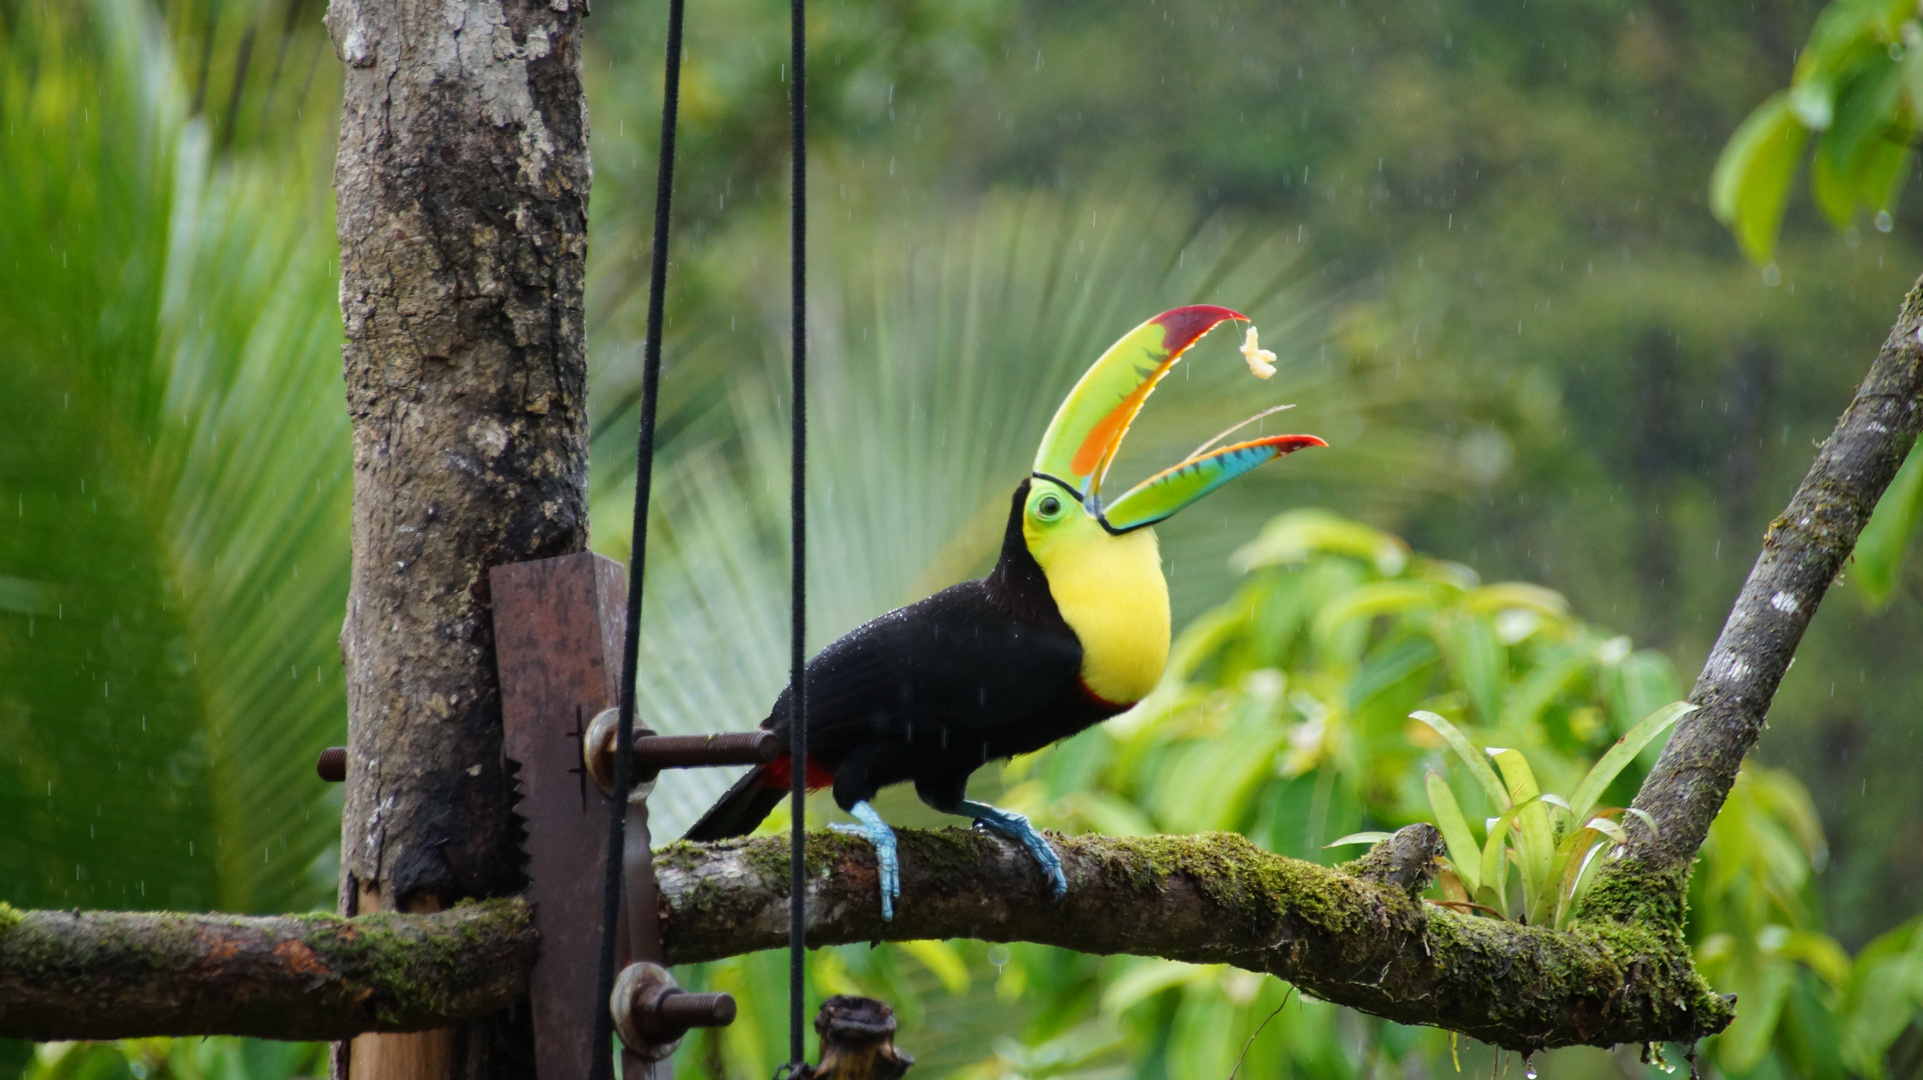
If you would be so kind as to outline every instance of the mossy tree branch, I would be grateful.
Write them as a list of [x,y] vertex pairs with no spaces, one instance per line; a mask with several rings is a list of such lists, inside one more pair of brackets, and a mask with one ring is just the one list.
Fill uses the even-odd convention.
[[1632,823],[1631,850],[1611,873],[1674,876],[1694,859],[1747,754],[1760,736],[1771,701],[1820,602],[1843,568],[1881,496],[1913,447],[1923,422],[1923,285],[1921,279],[1906,297],[1888,339],[1783,514],[1769,524],[1759,556],[1689,697],[1700,708],[1680,722],[1633,803],[1657,822],[1656,834]]
[[[1565,933],[1464,915],[1415,899],[1427,876],[1413,871],[1411,838],[1435,834],[1427,825],[1409,827],[1358,863],[1334,869],[1268,854],[1237,835],[1056,838],[1070,885],[1066,898],[1055,903],[1032,859],[1018,846],[973,830],[899,830],[903,893],[891,922],[880,920],[873,849],[863,841],[825,832],[810,836],[807,901],[810,945],[954,937],[1042,943],[1098,954],[1125,953],[1236,966],[1289,979],[1304,992],[1404,1023],[1437,1025],[1514,1049],[1669,1040],[1688,1042],[1720,1031],[1732,1017],[1731,1007],[1695,974],[1680,929],[1680,903],[1638,912],[1654,920],[1638,925],[1603,918]],[[787,934],[787,850],[785,838],[771,837],[706,846],[675,844],[658,855],[664,941],[670,963],[694,962],[782,946]]]
[[[1093,953],[1130,953],[1237,966],[1290,979],[1306,992],[1400,1021],[1445,1026],[1512,1049],[1699,1038],[1727,1025],[1731,1009],[1694,974],[1678,926],[1680,905],[1655,908],[1644,926],[1604,920],[1565,934],[1466,916],[1417,901],[1439,843],[1432,826],[1409,826],[1358,862],[1334,869],[1267,854],[1237,835],[1058,838],[1071,888],[1056,904],[1031,859],[1017,846],[971,830],[900,831],[904,893],[893,922],[880,921],[872,848],[831,832],[810,838],[810,944],[958,937],[1051,944]],[[0,1037],[105,1039],[160,1034],[242,1034],[285,1039],[338,1039],[361,1032],[424,1030],[486,1015],[523,996],[536,945],[525,903],[503,899],[429,915],[239,917],[212,915],[0,911]],[[684,963],[780,946],[786,935],[786,844],[780,837],[711,846],[674,845],[657,862],[668,961]]]
[[345,1039],[366,1031],[424,1031],[498,1012],[524,995],[538,945],[527,904],[513,898],[466,905],[433,915],[371,914],[348,919],[330,914],[260,917],[152,912],[17,911],[0,904],[0,1037],[41,1040],[126,1038],[156,1035],[227,1034],[306,1040]]

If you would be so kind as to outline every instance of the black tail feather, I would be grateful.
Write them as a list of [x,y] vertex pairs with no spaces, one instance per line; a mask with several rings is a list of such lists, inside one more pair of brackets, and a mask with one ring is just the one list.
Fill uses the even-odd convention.
[[683,839],[699,842],[708,842],[749,835],[788,795],[786,787],[768,787],[766,766],[757,766],[746,774],[686,832]]

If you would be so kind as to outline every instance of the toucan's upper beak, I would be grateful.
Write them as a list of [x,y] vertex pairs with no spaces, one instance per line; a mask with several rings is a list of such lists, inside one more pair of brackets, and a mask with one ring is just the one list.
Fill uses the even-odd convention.
[[1285,435],[1253,440],[1192,457],[1142,482],[1105,508],[1100,494],[1102,483],[1128,429],[1157,384],[1193,344],[1222,321],[1248,319],[1231,309],[1204,304],[1177,308],[1146,321],[1116,342],[1091,366],[1058,409],[1041,442],[1033,468],[1035,475],[1055,480],[1080,494],[1085,507],[1113,533],[1159,522],[1255,466],[1306,446],[1327,445],[1315,436]]

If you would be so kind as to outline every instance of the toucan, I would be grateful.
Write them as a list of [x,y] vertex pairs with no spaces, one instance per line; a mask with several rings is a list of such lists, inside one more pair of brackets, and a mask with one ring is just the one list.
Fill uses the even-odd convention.
[[[1023,815],[966,799],[967,779],[982,764],[1035,751],[1127,710],[1150,692],[1163,674],[1170,643],[1170,607],[1154,525],[1260,464],[1324,441],[1311,435],[1276,435],[1209,449],[1215,441],[1107,503],[1101,485],[1129,427],[1153,390],[1194,342],[1223,321],[1248,319],[1229,308],[1195,304],[1159,314],[1129,332],[1098,358],[1059,407],[1043,437],[1030,474],[1015,487],[998,561],[987,577],[959,584],[867,622],[826,647],[807,664],[807,787],[832,787],[836,804],[857,821],[832,827],[866,838],[877,850],[883,919],[891,919],[900,890],[895,834],[870,804],[879,789],[911,780],[924,803],[1024,844],[1061,898],[1067,886],[1057,853]],[[786,756],[752,769],[687,831],[687,840],[714,841],[748,834],[788,795],[793,763]],[[791,720],[790,690],[783,690],[762,726],[787,739]],[[1253,327],[1243,350],[1258,376],[1274,370],[1257,355]]]

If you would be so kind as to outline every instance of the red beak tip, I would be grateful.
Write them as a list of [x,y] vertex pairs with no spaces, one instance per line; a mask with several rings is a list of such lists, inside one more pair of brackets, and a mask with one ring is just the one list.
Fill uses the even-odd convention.
[[1186,348],[1222,321],[1236,320],[1248,322],[1248,317],[1229,308],[1213,305],[1189,305],[1164,312],[1148,321],[1164,328],[1163,349],[1170,354]]

